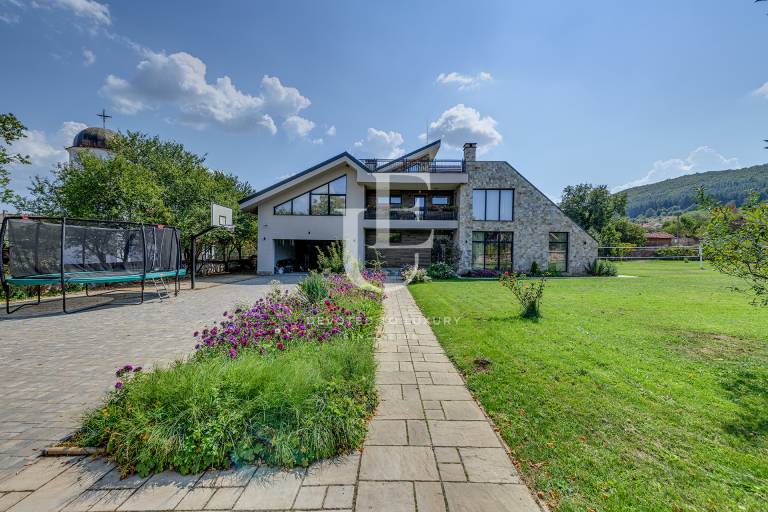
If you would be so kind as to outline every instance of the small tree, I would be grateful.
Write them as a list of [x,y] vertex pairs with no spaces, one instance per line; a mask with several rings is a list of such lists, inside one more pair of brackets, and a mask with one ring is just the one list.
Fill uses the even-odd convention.
[[8,186],[10,181],[9,172],[5,165],[12,164],[30,164],[29,156],[20,154],[13,154],[9,152],[9,147],[12,143],[25,137],[26,127],[11,113],[6,114],[0,114],[0,139],[2,139],[0,146],[0,202],[10,202],[14,195]]
[[540,317],[540,305],[546,281],[544,275],[539,279],[524,279],[522,274],[505,272],[499,279],[500,284],[511,291],[517,299],[520,304],[521,308],[520,316],[524,318],[536,318]]
[[711,219],[707,227],[703,244],[704,257],[720,272],[740,278],[747,282],[750,290],[755,296],[753,303],[768,306],[768,201],[760,201],[758,194],[753,194],[750,200],[739,209],[715,202],[712,198],[705,196],[703,190],[699,190],[700,201],[709,211]]

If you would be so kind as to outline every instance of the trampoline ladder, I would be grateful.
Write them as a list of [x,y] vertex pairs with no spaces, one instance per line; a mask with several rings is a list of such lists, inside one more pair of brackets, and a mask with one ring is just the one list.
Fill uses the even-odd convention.
[[156,292],[161,301],[170,298],[170,294],[169,292],[164,278],[160,277],[161,278],[152,278],[151,281],[153,284]]

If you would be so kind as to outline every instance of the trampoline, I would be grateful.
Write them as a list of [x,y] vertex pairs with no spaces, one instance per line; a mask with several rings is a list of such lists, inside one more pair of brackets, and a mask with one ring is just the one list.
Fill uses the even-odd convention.
[[[174,279],[174,294],[178,295],[180,277],[186,276],[186,269],[181,268],[180,232],[177,228],[163,225],[56,217],[6,216],[0,229],[0,246],[8,242],[8,258],[0,251],[0,279],[5,294],[6,312],[10,314],[24,306],[41,303],[40,290],[41,285],[60,285],[62,290],[62,310],[68,314],[66,290],[68,284],[84,284],[87,296],[89,285],[121,283],[138,283],[141,287],[139,304],[144,303],[145,283],[151,281],[165,288],[165,280]],[[37,287],[37,303],[26,303],[10,309],[10,285]],[[5,275],[6,264],[9,274]],[[81,310],[103,305],[99,304]]]

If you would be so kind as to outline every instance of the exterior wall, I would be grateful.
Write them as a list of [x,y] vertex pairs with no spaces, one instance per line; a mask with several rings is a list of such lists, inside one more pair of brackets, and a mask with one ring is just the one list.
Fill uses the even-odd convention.
[[[269,198],[258,205],[259,235],[257,269],[260,274],[274,274],[275,254],[274,239],[321,240],[344,240],[351,245],[354,256],[361,260],[364,256],[364,238],[362,220],[365,203],[365,190],[357,181],[357,171],[344,164],[340,165]],[[342,216],[311,216],[274,215],[274,207],[288,200],[311,190],[345,174],[347,178],[346,214]],[[350,237],[345,237],[345,232],[354,234]]]
[[[597,242],[562,212],[558,207],[507,163],[502,161],[478,161],[466,163],[469,180],[468,185],[462,185],[458,194],[459,220],[457,251],[459,258],[459,273],[471,270],[472,252],[472,231],[514,231],[513,252],[513,268],[519,272],[529,272],[534,261],[543,269],[547,269],[549,232],[569,232],[568,267],[567,275],[580,275],[585,273],[585,266],[597,258]],[[512,221],[474,221],[472,215],[472,191],[476,188],[514,188],[514,208]]]
[[[400,267],[406,265],[413,265],[415,262],[415,255],[418,254],[418,260],[419,266],[424,266],[430,264],[432,253],[432,245],[422,247],[414,248],[414,246],[425,245],[429,240],[431,230],[397,230],[401,235],[401,240],[399,244],[394,244],[390,247],[378,249],[385,267]],[[376,230],[365,230],[366,260],[374,260],[376,256],[372,247],[376,242]],[[400,249],[398,245],[404,246]]]

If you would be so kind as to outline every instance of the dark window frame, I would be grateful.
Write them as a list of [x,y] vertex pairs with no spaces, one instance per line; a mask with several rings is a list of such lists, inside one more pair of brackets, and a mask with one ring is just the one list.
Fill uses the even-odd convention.
[[[345,215],[346,211],[346,199],[347,195],[346,190],[346,174],[344,174],[318,186],[307,192],[302,193],[278,204],[273,207],[273,215],[286,216],[334,216],[336,217]],[[309,194],[308,214],[293,214],[293,201],[298,198],[307,194]],[[325,213],[313,213],[313,196],[325,196]],[[345,193],[330,193],[330,184],[335,181],[345,177]],[[332,213],[331,206],[331,197],[343,197],[343,213]],[[278,213],[277,208],[287,203],[290,203],[290,213]],[[328,192],[324,193],[316,193],[312,191],[325,187]]]
[[[435,195],[431,196],[430,201],[432,206],[450,206],[450,202],[451,196],[447,194],[444,195],[442,194],[438,195]],[[435,203],[434,201],[436,198],[445,199],[445,203]]]
[[[553,244],[559,246],[565,245],[565,250],[555,251],[559,253],[565,252],[564,263],[565,261],[565,266],[564,270],[554,270],[560,272],[569,272],[569,264],[570,232],[548,232],[548,253],[547,270],[549,270],[552,264],[550,257],[552,253],[552,248]],[[565,242],[553,242],[550,238],[553,233],[560,234],[565,234]]]
[[[515,215],[515,188],[492,188],[476,188],[472,189],[473,197],[474,202],[474,191],[484,191],[484,204],[483,219],[478,219],[474,218],[474,203],[472,208],[473,216],[473,220],[495,222],[510,222],[514,221]],[[498,219],[488,219],[488,207],[487,192],[490,191],[499,191],[498,212]],[[501,207],[502,203],[501,198],[501,191],[511,191],[511,207],[512,214],[510,219],[500,219],[501,215]]]
[[[514,231],[472,231],[472,246],[471,269],[488,269],[501,271],[506,269],[501,268],[501,253],[502,246],[508,246],[510,255],[509,260],[509,270],[514,270]],[[488,246],[495,246],[496,262],[495,267],[489,267],[486,263],[488,251]],[[482,253],[483,267],[478,267],[475,263],[475,244],[482,244],[483,251]],[[475,240],[475,233],[483,233],[483,241]],[[502,240],[502,234],[510,234],[510,240]],[[496,235],[495,239],[489,239],[489,235]]]

